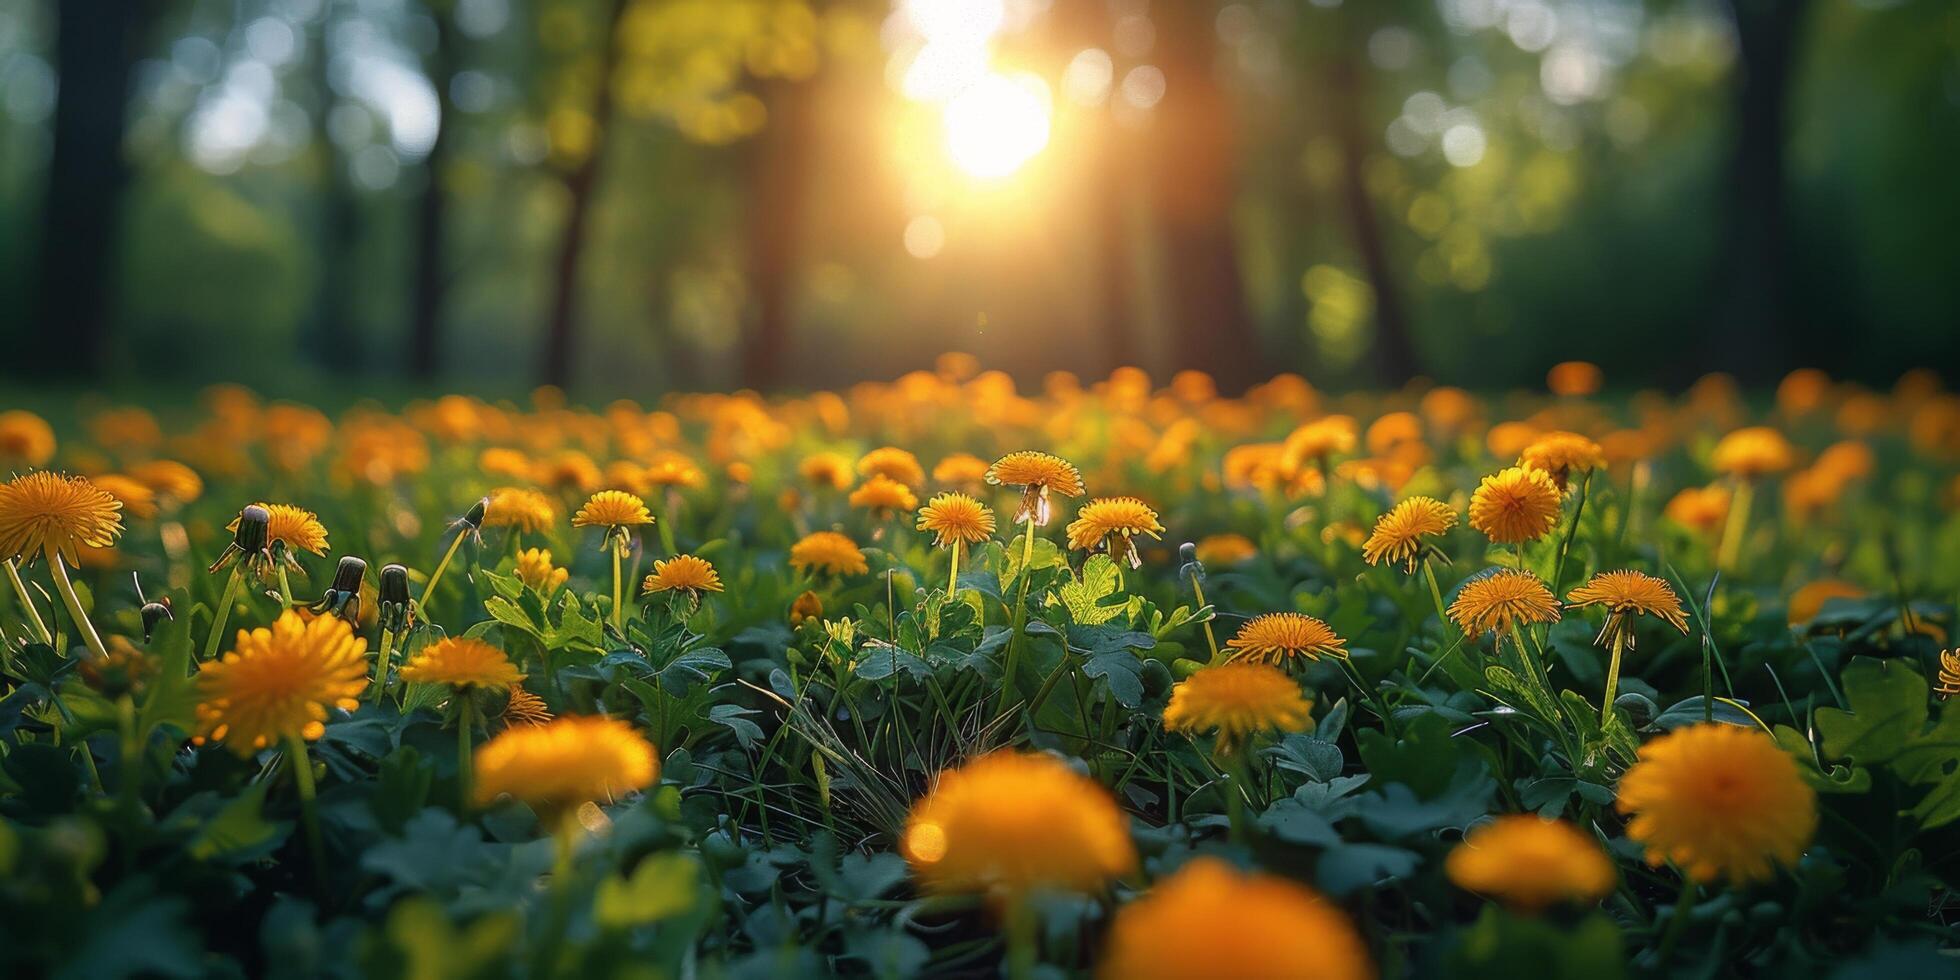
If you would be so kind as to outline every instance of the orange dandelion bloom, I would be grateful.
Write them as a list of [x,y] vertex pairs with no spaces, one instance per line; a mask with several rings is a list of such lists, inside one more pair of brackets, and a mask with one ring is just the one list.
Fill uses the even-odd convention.
[[797,569],[833,575],[866,574],[869,570],[868,563],[861,549],[846,536],[832,531],[818,531],[804,537],[793,545],[790,552],[789,564]]
[[1364,559],[1373,566],[1388,560],[1402,564],[1408,573],[1413,574],[1420,560],[1434,547],[1428,540],[1447,532],[1456,524],[1457,514],[1449,505],[1429,497],[1417,496],[1402,501],[1379,519],[1362,547]]
[[1640,748],[1637,762],[1621,777],[1616,809],[1631,816],[1626,835],[1645,846],[1649,865],[1672,861],[1697,881],[1710,882],[1723,875],[1736,884],[1771,878],[1774,864],[1793,867],[1812,838],[1818,820],[1814,790],[1802,779],[1795,761],[1771,737],[1757,729],[1716,723],[1693,725],[1653,739]]
[[1611,893],[1619,878],[1613,863],[1597,841],[1568,822],[1544,819],[1532,814],[1510,814],[1476,826],[1449,853],[1444,866],[1449,879],[1461,889],[1495,897],[1523,911],[1534,912],[1560,902],[1591,904]]
[[1079,509],[1077,519],[1069,524],[1066,530],[1070,547],[1090,551],[1104,546],[1112,558],[1135,569],[1143,564],[1134,544],[1136,536],[1159,538],[1164,530],[1155,511],[1138,499],[1132,497],[1096,498]]
[[1492,573],[1471,579],[1464,584],[1447,612],[1467,636],[1476,637],[1491,631],[1508,631],[1513,625],[1522,626],[1557,621],[1561,616],[1559,604],[1542,580],[1530,573],[1511,569],[1498,569]]
[[1512,467],[1484,478],[1472,497],[1469,509],[1469,523],[1496,543],[1515,544],[1535,540],[1555,529],[1562,510],[1562,498],[1559,490],[1548,474],[1541,471]]
[[961,768],[940,773],[933,790],[913,807],[899,845],[924,890],[936,894],[984,894],[998,901],[1013,901],[1044,888],[1099,893],[1109,879],[1131,873],[1138,860],[1128,833],[1128,820],[1102,784],[1077,773],[1053,756],[1001,750],[972,760]]
[[1346,659],[1345,641],[1322,620],[1301,613],[1284,612],[1260,615],[1246,622],[1228,642],[1230,660],[1282,665],[1297,661],[1311,662],[1328,656]]
[[1023,488],[1023,496],[1013,523],[1031,522],[1035,526],[1046,526],[1050,519],[1050,491],[1070,498],[1084,494],[1084,487],[1080,472],[1074,465],[1059,457],[1036,451],[1019,451],[1001,457],[986,471],[985,478],[987,483],[998,486],[1018,486]]

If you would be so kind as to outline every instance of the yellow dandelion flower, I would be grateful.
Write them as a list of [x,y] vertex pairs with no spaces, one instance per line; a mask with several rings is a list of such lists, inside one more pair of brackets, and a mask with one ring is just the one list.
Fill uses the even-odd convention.
[[1112,558],[1135,569],[1143,564],[1133,541],[1141,535],[1159,540],[1164,529],[1153,509],[1135,497],[1095,498],[1079,509],[1076,518],[1066,529],[1070,547],[1089,552],[1104,546]]
[[1473,827],[1448,855],[1444,866],[1449,879],[1461,889],[1494,897],[1528,913],[1562,902],[1590,904],[1611,893],[1618,881],[1615,865],[1596,840],[1568,822],[1543,819],[1533,814],[1510,814]]
[[1729,512],[1732,496],[1731,490],[1723,486],[1687,487],[1675,494],[1664,507],[1663,514],[1670,521],[1705,535],[1712,535],[1724,526]]
[[1232,661],[1251,661],[1283,666],[1295,660],[1314,661],[1326,656],[1346,658],[1345,641],[1320,619],[1299,613],[1284,612],[1259,615],[1246,622],[1227,643]]
[[1542,580],[1530,573],[1512,569],[1498,569],[1492,573],[1466,581],[1447,611],[1465,634],[1474,638],[1490,631],[1507,631],[1514,625],[1521,626],[1557,621],[1561,615],[1559,604]]
[[988,468],[984,478],[988,484],[999,486],[1018,486],[1023,488],[1022,500],[1012,523],[1030,522],[1035,526],[1046,526],[1051,517],[1050,491],[1072,498],[1083,494],[1084,488],[1080,472],[1074,465],[1059,457],[1038,451],[1018,451],[1002,457]]
[[874,474],[848,496],[848,502],[853,507],[868,510],[875,520],[887,520],[899,512],[907,512],[917,508],[917,498],[907,485],[882,474]]
[[1472,497],[1469,509],[1469,523],[1495,543],[1512,544],[1536,540],[1554,529],[1561,513],[1562,499],[1560,491],[1549,475],[1541,471],[1512,467],[1484,478]]
[[1631,619],[1638,615],[1651,615],[1661,619],[1685,635],[1687,631],[1686,617],[1676,593],[1665,580],[1632,569],[1598,573],[1584,585],[1568,594],[1568,604],[1574,608],[1593,606],[1603,606],[1609,614],[1596,642],[1605,647],[1619,641],[1629,648],[1635,646]]
[[789,612],[789,618],[793,627],[810,620],[820,620],[823,614],[823,607],[821,599],[814,591],[806,590],[793,599]]
[[203,480],[193,469],[182,463],[166,459],[158,459],[133,464],[125,470],[129,476],[147,486],[155,496],[178,504],[192,503],[201,496],[204,488]]
[[657,780],[660,766],[654,749],[637,729],[624,721],[596,716],[562,716],[542,724],[509,726],[474,753],[474,797],[481,806],[506,795],[531,806],[546,826],[554,826],[582,803],[613,800],[621,795],[647,787]]
[[1943,700],[1960,694],[1960,651],[1950,650],[1940,652],[1935,688],[1935,693]]
[[1632,817],[1627,826],[1628,837],[1644,845],[1650,866],[1670,861],[1704,884],[1724,875],[1736,885],[1773,876],[1773,864],[1793,867],[1812,838],[1818,820],[1814,791],[1802,778],[1795,761],[1766,734],[1756,729],[1716,723],[1690,726],[1652,740],[1640,748],[1637,762],[1621,777],[1616,808]]
[[922,486],[926,480],[923,468],[914,454],[896,447],[887,446],[872,450],[859,459],[856,466],[857,472],[866,477],[882,476],[908,487]]
[[1555,394],[1567,397],[1581,397],[1591,395],[1599,391],[1603,384],[1603,372],[1597,365],[1584,361],[1566,361],[1553,366],[1547,373],[1547,387]]
[[679,590],[698,600],[700,592],[723,592],[723,585],[717,570],[707,561],[696,556],[683,554],[667,559],[654,561],[654,572],[644,577],[642,588],[644,594]]
[[514,686],[510,688],[508,700],[502,714],[502,718],[506,726],[524,725],[535,726],[542,725],[552,720],[553,715],[542,698],[521,686]]
[[1853,583],[1838,579],[1821,579],[1802,586],[1792,595],[1787,604],[1787,622],[1793,627],[1801,626],[1810,622],[1821,612],[1826,603],[1833,599],[1860,599],[1867,595],[1866,590]]
[[844,535],[829,531],[818,531],[804,537],[793,545],[790,552],[789,563],[792,567],[834,575],[865,574],[869,569],[865,556],[856,544]]
[[1165,729],[1194,736],[1216,729],[1221,750],[1231,752],[1249,736],[1268,731],[1302,731],[1311,725],[1310,704],[1302,695],[1297,682],[1282,670],[1263,662],[1238,662],[1200,669],[1175,686],[1163,716]]
[[[266,540],[269,547],[289,558],[302,551],[323,557],[328,551],[328,533],[314,513],[294,505],[262,503],[258,505],[266,510],[268,517]],[[241,519],[235,517],[226,530],[236,533]]]
[[406,682],[443,684],[455,688],[477,687],[492,690],[505,690],[524,679],[503,650],[483,641],[466,637],[446,637],[422,648],[400,669],[400,677]]
[[1371,566],[1387,561],[1400,562],[1408,573],[1414,573],[1420,561],[1434,546],[1425,540],[1445,533],[1456,525],[1457,513],[1447,504],[1426,496],[1417,496],[1403,500],[1377,520],[1372,532],[1362,546],[1363,557]]
[[547,549],[530,548],[517,553],[514,573],[528,587],[541,594],[548,596],[565,583],[569,576],[568,570],[554,566],[552,552]]
[[29,467],[43,466],[53,457],[56,449],[56,439],[52,427],[38,415],[24,410],[16,409],[0,412],[0,464],[23,464]]
[[46,471],[33,471],[0,484],[0,559],[30,562],[53,550],[71,565],[78,564],[80,549],[111,547],[124,529],[119,515],[122,505],[115,497],[84,478],[67,476]]
[[1605,465],[1604,449],[1598,443],[1579,434],[1565,431],[1553,431],[1541,435],[1520,453],[1519,465],[1527,469],[1546,472],[1561,490],[1567,488],[1572,473],[1586,473]]
[[821,452],[805,457],[798,466],[798,473],[804,481],[819,489],[844,490],[853,483],[853,465],[849,458],[839,453],[831,452]]
[[932,497],[918,513],[916,530],[934,532],[936,545],[943,547],[959,542],[970,545],[985,541],[993,535],[996,529],[995,515],[991,509],[973,497],[957,492],[945,492]]
[[978,457],[967,453],[953,453],[941,459],[933,468],[932,479],[936,484],[968,490],[976,489],[983,484],[988,467],[987,463]]
[[140,519],[154,518],[158,511],[155,492],[145,484],[126,475],[114,474],[105,474],[91,478],[96,487],[108,493],[120,502],[125,514]]
[[1287,466],[1294,466],[1310,460],[1324,464],[1328,457],[1353,451],[1358,439],[1358,424],[1354,418],[1344,415],[1330,415],[1304,424],[1293,430],[1284,440],[1282,453]]
[[645,485],[655,488],[699,488],[707,483],[706,473],[692,460],[678,453],[663,453],[644,469],[641,475]]
[[1258,554],[1257,546],[1245,535],[1234,533],[1206,535],[1195,543],[1195,555],[1200,562],[1206,565],[1232,565],[1248,560]]
[[288,609],[268,628],[239,632],[233,650],[204,665],[198,676],[200,702],[196,709],[200,740],[218,740],[243,757],[289,738],[320,739],[331,706],[352,712],[358,705],[358,696],[367,686],[366,642],[344,620],[333,616],[307,617]]
[[642,499],[632,493],[616,490],[604,490],[592,495],[574,516],[571,523],[573,527],[593,527],[620,528],[652,524],[654,520]]
[[529,456],[520,450],[502,447],[485,448],[478,456],[477,467],[487,476],[529,481],[538,471],[537,463]]
[[1796,464],[1796,450],[1778,430],[1764,426],[1741,428],[1724,436],[1716,445],[1711,462],[1717,472],[1742,478],[1751,478],[1789,470]]
[[930,794],[913,807],[899,846],[924,890],[933,894],[980,893],[1007,903],[1044,888],[1099,893],[1109,879],[1130,873],[1138,864],[1125,816],[1104,787],[1051,756],[1002,750],[974,759],[959,769],[942,772]]
[[1111,924],[1104,957],[1096,975],[1104,980],[1209,980],[1213,978],[1315,978],[1319,980],[1372,980],[1378,975],[1359,932],[1337,906],[1305,886],[1277,875],[1241,872],[1217,857],[1196,857],[1117,912]]
[[490,491],[482,525],[489,527],[508,527],[521,533],[534,534],[548,530],[554,525],[557,517],[556,508],[550,498],[542,492],[531,488],[503,487]]

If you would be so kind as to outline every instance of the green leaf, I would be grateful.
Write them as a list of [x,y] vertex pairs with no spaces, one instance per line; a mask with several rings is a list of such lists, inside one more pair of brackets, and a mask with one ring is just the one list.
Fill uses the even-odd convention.
[[186,844],[186,851],[196,860],[214,860],[229,863],[254,859],[271,852],[290,832],[290,823],[267,821],[262,814],[264,801],[270,782],[261,781],[250,786],[239,796],[227,802],[201,825],[198,831]]
[[1088,559],[1079,578],[1065,584],[1056,590],[1055,597],[1067,610],[1072,621],[1082,626],[1096,626],[1117,618],[1127,610],[1128,600],[1126,596],[1118,598],[1121,588],[1121,576],[1117,565],[1107,555],[1095,554]]
[[700,900],[701,867],[698,860],[686,854],[671,852],[653,855],[642,861],[630,877],[610,876],[599,884],[594,905],[594,918],[603,928],[626,929],[648,925],[683,914],[693,909]]
[[1927,685],[1921,676],[1898,662],[1858,657],[1841,674],[1841,684],[1851,710],[1824,707],[1816,710],[1816,722],[1827,758],[1848,758],[1864,766],[1887,762],[1897,756],[1926,723]]
[[1124,708],[1137,708],[1142,704],[1143,688],[1141,677],[1141,662],[1133,655],[1125,651],[1097,654],[1083,663],[1081,672],[1087,677],[1104,679],[1109,687],[1112,695]]

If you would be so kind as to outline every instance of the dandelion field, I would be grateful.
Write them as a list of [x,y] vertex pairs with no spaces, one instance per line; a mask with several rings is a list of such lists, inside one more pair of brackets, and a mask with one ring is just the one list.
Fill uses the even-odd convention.
[[701,394],[584,408],[547,387],[522,404],[453,396],[328,412],[221,385],[181,404],[95,408],[54,419],[0,403],[0,647],[0,966],[9,976],[752,977],[806,976],[1217,977],[1952,975],[1960,971],[1960,656],[1950,650],[1960,579],[1960,400],[1923,371],[1876,392],[1801,370],[1759,394],[1712,375],[1678,396],[1602,394],[1596,367],[1561,364],[1545,392],[1477,394],[1443,386],[1337,396],[1287,374],[1227,398],[1203,374],[1051,377],[1035,392],[951,354],[929,372],[813,395]]

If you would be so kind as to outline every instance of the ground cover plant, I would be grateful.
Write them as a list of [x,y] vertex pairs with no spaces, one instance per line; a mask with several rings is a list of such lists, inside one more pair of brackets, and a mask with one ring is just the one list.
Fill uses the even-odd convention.
[[1758,399],[1713,375],[1679,396],[1601,394],[1597,367],[1561,364],[1545,392],[1481,396],[1442,386],[1336,397],[1288,375],[1224,398],[1204,375],[1051,378],[1035,393],[953,355],[931,372],[809,396],[689,395],[585,409],[544,388],[523,406],[458,396],[328,413],[219,386],[184,404],[1,412],[0,967],[17,976],[1318,976],[1941,975],[1954,973],[1960,897],[1960,656],[1947,649],[1960,581],[1960,400],[1923,372],[1876,393],[1801,370]]

